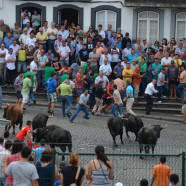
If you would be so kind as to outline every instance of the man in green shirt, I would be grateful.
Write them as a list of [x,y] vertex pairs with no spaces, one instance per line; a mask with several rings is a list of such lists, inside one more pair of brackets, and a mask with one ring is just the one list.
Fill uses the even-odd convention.
[[[30,71],[30,66],[27,66],[26,68],[27,72],[23,75],[23,78],[26,78],[29,73],[31,77],[31,82],[32,86],[38,87],[37,86],[37,80],[35,74]],[[33,91],[33,88],[30,88],[29,96],[27,104],[29,105],[27,106],[31,106],[30,99],[31,98],[32,99],[34,104],[36,104],[36,102]]]
[[[65,83],[60,84],[56,90],[58,95],[58,98],[60,98],[60,94],[61,92],[62,111],[63,117],[66,117],[66,115],[70,118],[71,115],[70,110],[70,106],[69,95],[71,94],[72,90],[72,89],[70,85],[70,81],[68,78],[65,82]],[[65,112],[65,104],[67,104],[67,115]],[[60,91],[60,92],[59,94],[59,89]]]
[[143,95],[147,85],[147,64],[144,58],[142,58],[141,61],[142,64],[140,70],[140,74],[145,76],[142,77],[141,90],[141,92]]
[[32,86],[31,79],[31,75],[29,74],[27,74],[27,77],[23,80],[22,85],[23,83],[23,87],[21,93],[23,98],[22,101],[21,108],[23,109],[25,105],[25,103],[27,103],[29,96],[30,88],[34,88],[36,87]]
[[50,62],[49,61],[46,65],[45,71],[45,75],[44,78],[45,82],[49,79],[51,78],[51,74],[54,73],[55,73],[54,67],[53,69],[52,66],[53,64]]
[[85,63],[82,69],[82,75],[86,75],[87,73],[87,67],[90,66],[92,61],[91,60],[87,60],[87,61],[86,65]]
[[145,53],[143,52],[141,52],[141,56],[140,56],[136,58],[136,63],[139,65],[140,69],[142,65],[142,61],[140,60],[145,59],[145,62],[147,62],[145,55]]
[[62,74],[60,81],[61,79],[61,83],[62,83],[66,80],[69,79],[69,75],[67,74],[68,72],[69,71],[65,70],[63,76]]

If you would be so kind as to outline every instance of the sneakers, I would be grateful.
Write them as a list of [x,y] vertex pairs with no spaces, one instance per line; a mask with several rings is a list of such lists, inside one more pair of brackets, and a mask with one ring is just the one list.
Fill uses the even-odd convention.
[[71,115],[70,114],[70,113],[68,113],[66,114],[69,119]]
[[33,100],[33,103],[36,104],[36,100]]
[[162,103],[162,101],[158,101],[158,103]]
[[54,115],[54,111],[50,111],[51,116],[53,117]]
[[52,111],[48,111],[49,115],[51,112]]

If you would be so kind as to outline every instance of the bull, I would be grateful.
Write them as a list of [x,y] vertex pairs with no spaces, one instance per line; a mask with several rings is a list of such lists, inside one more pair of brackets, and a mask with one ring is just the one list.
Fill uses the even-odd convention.
[[[66,147],[68,147],[69,152],[72,152],[72,137],[70,132],[58,126],[54,125],[50,125],[43,128],[38,128],[35,130],[36,136],[36,142],[40,142],[41,139],[45,139],[47,143],[49,143],[51,148],[55,148],[55,146],[60,148],[62,152],[66,152]],[[65,159],[63,155],[62,158],[63,161]]]
[[15,105],[8,105],[4,107],[2,107],[4,110],[3,118],[7,119],[5,120],[9,120],[11,121],[10,124],[5,126],[5,131],[9,130],[7,131],[9,131],[11,127],[13,127],[13,131],[12,134],[15,135],[15,125],[18,125],[19,123],[19,128],[21,131],[23,120],[23,111],[19,105],[17,104]]
[[[54,116],[50,116],[43,114],[39,114],[37,115],[33,118],[32,125],[32,129],[34,130],[38,128],[42,128],[46,127],[46,126],[48,119],[48,118],[52,118]],[[35,134],[33,134],[33,141],[35,138]]]
[[116,140],[115,139],[117,135],[120,135],[121,144],[123,144],[123,138],[122,140],[123,134],[123,122],[121,118],[119,117],[112,117],[108,119],[107,125],[109,129],[111,135],[113,139],[114,144],[117,148]]
[[154,153],[154,149],[156,145],[158,137],[159,138],[160,138],[160,134],[161,130],[166,128],[167,127],[167,123],[165,126],[156,125],[152,125],[151,127],[151,125],[141,128],[141,131],[140,129],[138,136],[139,134],[139,140],[140,154],[143,150],[143,146],[145,150],[145,153],[149,153],[150,147],[152,148],[152,154]]
[[143,126],[144,126],[142,121],[140,117],[138,116],[133,115],[129,114],[128,114],[126,118],[122,118],[123,120],[123,125],[124,125],[127,138],[130,138],[128,134],[129,131],[135,134],[136,139],[134,140],[137,141],[138,139],[138,133]]

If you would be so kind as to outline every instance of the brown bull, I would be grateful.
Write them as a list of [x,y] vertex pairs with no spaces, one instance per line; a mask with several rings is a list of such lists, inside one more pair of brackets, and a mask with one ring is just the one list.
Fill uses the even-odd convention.
[[17,103],[16,105],[9,106],[11,105],[9,105],[1,108],[4,108],[4,113],[3,118],[7,119],[5,120],[10,120],[11,122],[10,124],[5,126],[5,131],[10,129],[12,125],[13,127],[13,133],[11,133],[15,135],[15,125],[21,124],[19,126],[20,131],[21,130],[23,121],[23,112],[21,108]]

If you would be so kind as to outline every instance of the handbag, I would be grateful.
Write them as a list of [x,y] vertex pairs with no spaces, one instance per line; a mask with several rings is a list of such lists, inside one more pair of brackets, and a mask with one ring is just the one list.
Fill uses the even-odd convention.
[[80,171],[80,167],[78,167],[77,172],[75,178],[75,183],[73,183],[69,186],[77,186],[76,182],[77,182],[79,175]]

